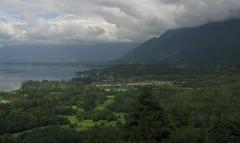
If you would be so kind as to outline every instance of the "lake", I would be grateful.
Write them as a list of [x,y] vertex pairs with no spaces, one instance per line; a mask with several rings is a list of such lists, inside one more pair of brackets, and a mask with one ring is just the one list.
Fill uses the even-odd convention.
[[84,71],[90,69],[86,66],[80,65],[57,64],[0,64],[0,91],[8,91],[17,89],[21,87],[21,83],[24,81],[29,80],[67,80],[72,78],[76,76],[76,72],[80,71]]

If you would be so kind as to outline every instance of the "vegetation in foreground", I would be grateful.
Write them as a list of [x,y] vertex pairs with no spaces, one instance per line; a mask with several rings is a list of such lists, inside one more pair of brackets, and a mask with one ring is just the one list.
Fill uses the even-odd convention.
[[[86,73],[81,77],[68,81],[31,81],[25,82],[19,90],[0,94],[0,101],[5,101],[0,103],[0,143],[110,143],[175,143],[240,143],[240,76],[237,68],[227,71],[220,68],[212,70],[184,70],[182,67],[181,70],[170,69],[160,70],[159,67],[153,72],[141,72],[149,68],[149,66],[137,65],[130,65],[126,66],[120,66],[122,70],[115,70],[117,67],[106,69],[100,73],[92,72]],[[158,80],[169,84],[139,84],[142,83],[157,83]],[[134,70],[138,66],[138,71]]]

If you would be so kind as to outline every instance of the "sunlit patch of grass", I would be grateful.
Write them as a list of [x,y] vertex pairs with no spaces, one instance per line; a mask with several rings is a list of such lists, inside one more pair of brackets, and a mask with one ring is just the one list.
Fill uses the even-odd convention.
[[95,126],[95,122],[92,120],[83,120],[79,122],[78,122],[76,130],[78,131],[85,130],[86,130]]
[[[72,115],[73,116],[62,116],[66,118],[67,118],[70,123],[70,124],[75,125],[74,129],[78,131],[85,130],[90,129],[88,128],[94,127],[95,124],[93,120],[83,120],[79,121],[76,116]],[[69,125],[67,125],[63,127],[68,128],[69,128]]]
[[[74,129],[78,131],[86,130],[95,126],[110,126],[114,127],[118,124],[116,123],[119,121],[120,122],[123,124],[126,122],[125,119],[125,113],[120,113],[121,112],[117,113],[113,113],[118,117],[118,120],[118,121],[106,121],[108,120],[101,120],[97,121],[89,120],[77,120],[79,119],[75,116],[77,115],[62,116],[68,119],[70,123],[71,124],[73,125],[72,129]],[[97,111],[101,111],[106,110],[107,106],[113,104],[116,96],[112,95],[109,95],[104,103],[102,104],[97,105],[95,109]],[[84,110],[76,106],[72,106],[73,109],[76,110],[84,112]],[[68,125],[67,125],[63,127],[70,128],[70,126]]]
[[125,117],[126,113],[120,112],[115,112],[115,114],[114,112],[115,116],[117,116],[119,122],[121,122],[123,124],[127,123],[126,122],[126,121]]
[[[115,127],[117,123],[117,121],[113,121],[101,120],[97,121],[89,120],[83,120],[79,121],[76,116],[62,116],[68,119],[70,123],[71,124],[75,126],[72,128],[78,131],[81,131],[86,130],[95,126],[110,126]],[[71,128],[70,127],[69,125],[65,125],[61,127],[67,128]]]
[[70,116],[62,116],[68,119],[71,124],[75,124],[79,122],[78,121],[77,117],[73,115],[68,115]]
[[114,95],[109,95],[108,97],[107,95],[107,100],[102,104],[96,106],[95,110],[100,111],[105,110],[107,107],[108,106],[114,103],[115,97]]

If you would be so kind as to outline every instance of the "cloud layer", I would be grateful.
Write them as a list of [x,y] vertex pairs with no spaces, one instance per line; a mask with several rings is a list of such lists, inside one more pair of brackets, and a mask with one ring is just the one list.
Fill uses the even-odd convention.
[[31,0],[0,0],[0,43],[65,43],[81,43],[104,42],[139,42],[160,34],[169,29],[181,27],[200,25],[209,22],[223,20],[232,17],[239,17],[240,13],[240,0],[130,0],[43,0],[39,1]]

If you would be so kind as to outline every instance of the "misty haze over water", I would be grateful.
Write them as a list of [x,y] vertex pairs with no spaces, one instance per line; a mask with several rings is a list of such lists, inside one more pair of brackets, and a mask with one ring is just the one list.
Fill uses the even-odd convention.
[[80,45],[65,46],[63,45],[8,45],[0,48],[0,91],[6,91],[16,89],[20,87],[22,81],[29,80],[53,80],[70,79],[76,76],[76,72],[87,69],[87,67],[81,64],[93,64],[106,62],[114,60],[122,56],[136,46],[136,44],[130,43],[124,43],[122,44],[114,44]]
[[86,66],[78,65],[56,64],[58,65],[46,64],[0,64],[0,91],[6,91],[18,89],[21,85],[22,82],[28,80],[67,80],[72,78],[76,76],[76,72],[89,69]]

